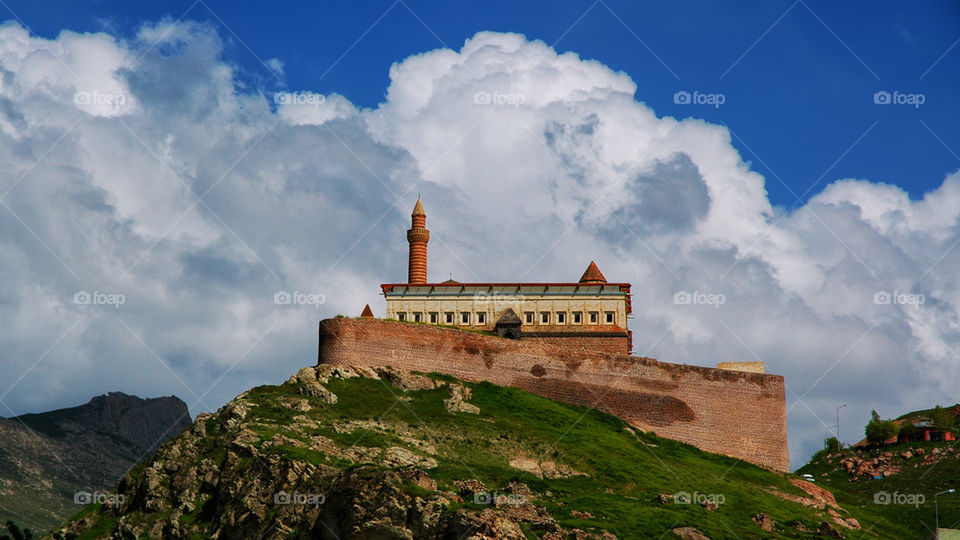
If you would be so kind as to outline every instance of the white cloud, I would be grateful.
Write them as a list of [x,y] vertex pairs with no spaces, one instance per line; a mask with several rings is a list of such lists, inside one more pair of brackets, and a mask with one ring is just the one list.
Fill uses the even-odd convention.
[[[251,385],[278,382],[315,359],[316,320],[339,313],[357,314],[366,302],[382,313],[377,284],[404,279],[409,208],[421,193],[431,229],[430,270],[433,279],[557,281],[575,279],[592,258],[612,280],[633,282],[636,352],[671,362],[712,365],[718,361],[763,359],[770,371],[787,376],[791,451],[798,465],[818,444],[835,406],[846,401],[844,437],[851,441],[873,407],[886,416],[952,399],[949,382],[957,378],[959,292],[956,283],[960,175],[954,174],[921,200],[911,200],[901,189],[864,180],[837,180],[792,213],[770,205],[762,177],[744,163],[725,128],[698,120],[657,117],[628,75],[515,34],[478,33],[458,51],[435,49],[392,65],[386,101],[375,109],[358,109],[343,96],[292,88],[298,99],[284,102],[265,90],[244,89],[221,55],[222,44],[211,27],[165,21],[144,27],[127,43],[104,34],[62,33],[56,40],[37,39],[15,24],[0,26],[0,194],[0,268],[6,278],[0,285],[0,367],[3,393],[24,371],[28,373],[3,400],[20,412],[75,404],[100,391],[119,390],[146,395],[177,393],[197,410],[217,406]],[[673,293],[682,290],[725,294],[721,307],[673,305]],[[80,290],[124,294],[121,307],[73,304],[73,295]],[[274,305],[274,294],[281,291],[323,295],[320,307]],[[874,294],[882,291],[924,295],[924,304],[874,304]],[[125,105],[75,103],[80,90],[126,96]]]

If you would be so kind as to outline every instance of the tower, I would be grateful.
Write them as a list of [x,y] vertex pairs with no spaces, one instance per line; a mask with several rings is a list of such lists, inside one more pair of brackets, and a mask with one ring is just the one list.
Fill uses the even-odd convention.
[[409,244],[409,262],[408,283],[413,284],[423,284],[427,283],[427,244],[429,240],[429,232],[425,227],[426,215],[419,197],[412,213],[412,228],[407,231],[407,237]]

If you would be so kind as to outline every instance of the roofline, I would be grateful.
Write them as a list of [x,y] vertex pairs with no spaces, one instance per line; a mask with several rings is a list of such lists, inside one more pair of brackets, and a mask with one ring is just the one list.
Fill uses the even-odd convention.
[[584,283],[575,282],[571,283],[419,283],[415,284],[407,283],[380,284],[382,290],[386,291],[395,287],[455,287],[459,288],[464,287],[523,287],[591,287],[602,286],[617,287],[629,290],[632,284],[628,283]]
[[380,286],[384,296],[392,292],[393,287],[408,287],[453,288],[480,287],[543,287],[547,288],[552,287],[617,287],[625,295],[626,311],[628,315],[632,314],[631,284],[627,283],[581,283],[576,283],[434,283],[416,284],[404,283],[382,284]]

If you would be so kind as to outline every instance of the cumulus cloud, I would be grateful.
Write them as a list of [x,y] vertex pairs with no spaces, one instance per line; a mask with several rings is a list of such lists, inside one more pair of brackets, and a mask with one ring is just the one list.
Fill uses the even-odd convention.
[[[356,315],[366,302],[383,314],[377,284],[404,280],[409,211],[418,193],[424,200],[431,230],[431,279],[561,281],[575,279],[592,258],[610,279],[633,282],[635,352],[671,362],[709,365],[728,360],[763,360],[769,371],[787,377],[791,453],[797,466],[817,448],[836,405],[850,403],[843,438],[851,441],[873,407],[885,416],[954,399],[948,381],[956,380],[959,293],[951,270],[957,267],[960,176],[955,172],[919,201],[897,188],[860,179],[839,179],[794,211],[772,206],[764,182],[737,153],[725,128],[694,119],[664,118],[645,105],[629,75],[518,35],[481,31],[456,51],[439,48],[392,65],[385,102],[373,109],[358,108],[344,96],[297,89],[281,93],[244,87],[221,54],[223,44],[214,29],[190,22],[147,24],[127,42],[106,34],[63,33],[54,40],[38,39],[16,24],[0,25],[0,262],[5,279],[0,284],[0,395],[6,415],[80,403],[95,393],[118,390],[145,395],[178,394],[197,412],[216,407],[252,385],[280,382],[299,367],[315,361],[316,321],[340,313]],[[680,290],[724,296],[721,305],[673,303]]]

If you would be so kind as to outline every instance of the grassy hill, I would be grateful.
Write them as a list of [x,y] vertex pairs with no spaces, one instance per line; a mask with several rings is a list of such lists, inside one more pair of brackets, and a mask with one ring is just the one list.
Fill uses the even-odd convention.
[[[711,538],[818,537],[821,526],[850,536],[915,538],[917,529],[881,507],[861,505],[861,498],[847,495],[836,505],[830,504],[831,494],[799,479],[629,428],[621,419],[590,409],[554,402],[522,391],[483,383],[464,383],[446,376],[323,367],[303,369],[284,385],[255,387],[212,415],[201,415],[191,427],[126,476],[117,490],[119,504],[88,507],[56,533],[92,538],[122,533],[126,536],[308,538],[360,537],[389,538],[628,538],[695,536],[690,527]],[[861,532],[838,523],[852,517],[864,525]]]
[[[797,471],[798,474],[812,474],[820,485],[831,490],[840,504],[855,514],[860,510],[871,513],[882,513],[887,519],[910,529],[912,538],[933,538],[935,527],[934,494],[952,488],[957,489],[957,493],[941,495],[939,499],[939,514],[941,528],[960,528],[960,449],[953,446],[956,442],[906,442],[874,448],[846,449],[840,452],[815,456],[812,461]],[[872,472],[865,474],[855,474],[860,465]],[[876,479],[884,469],[888,471],[888,476]],[[853,462],[853,466],[844,466],[845,461]]]

